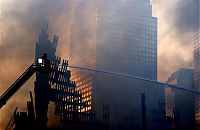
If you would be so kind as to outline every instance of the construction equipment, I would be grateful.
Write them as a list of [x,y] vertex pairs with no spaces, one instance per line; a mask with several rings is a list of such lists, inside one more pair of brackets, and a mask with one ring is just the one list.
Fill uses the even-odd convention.
[[51,69],[50,71],[50,62],[47,58],[47,56],[45,52],[40,60],[39,58],[37,62],[32,64],[16,81],[6,90],[0,98],[0,110],[7,102],[20,88],[35,72],[38,72],[42,74],[46,74],[50,73]]

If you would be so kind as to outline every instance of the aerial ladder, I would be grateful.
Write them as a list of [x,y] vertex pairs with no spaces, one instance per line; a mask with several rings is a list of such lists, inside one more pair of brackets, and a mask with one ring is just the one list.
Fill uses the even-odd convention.
[[51,69],[50,68],[50,62],[47,58],[47,56],[45,52],[42,57],[39,59],[38,59],[36,63],[34,63],[29,67],[28,68],[12,85],[0,96],[0,110],[7,102],[21,87],[35,72],[38,72],[42,74],[46,74],[50,73]]

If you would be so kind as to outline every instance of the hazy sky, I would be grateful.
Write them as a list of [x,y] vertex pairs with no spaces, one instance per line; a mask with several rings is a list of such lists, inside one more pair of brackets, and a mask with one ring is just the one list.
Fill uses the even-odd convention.
[[154,16],[158,16],[158,75],[159,75],[158,79],[164,82],[169,75],[169,74],[181,67],[193,67],[193,30],[194,20],[197,19],[196,14],[197,13],[195,7],[194,9],[195,0],[152,0]]
[[[73,21],[75,8],[77,4],[80,0],[10,0],[0,0],[0,74],[0,94],[14,81],[15,81],[20,74],[34,61],[34,53],[35,43],[37,40],[43,20],[48,19],[50,22],[50,37],[52,40],[52,35],[56,34],[60,37],[57,54],[64,58],[68,58],[68,54],[67,49],[69,44],[70,28]],[[181,67],[193,67],[193,31],[192,33],[193,22],[195,18],[195,10],[193,7],[195,0],[152,0],[153,10],[153,15],[158,17],[158,80],[165,81],[170,74]],[[0,112],[0,130],[4,127],[8,119],[3,119],[10,116],[15,107],[11,109],[12,103],[16,102],[13,106],[19,106],[22,102],[25,107],[25,103],[22,97],[27,97],[25,100],[29,100],[28,95],[22,92],[25,91],[32,90],[33,83],[33,79],[26,84],[31,87],[23,88],[18,95],[17,93],[15,100],[13,100],[4,108]]]

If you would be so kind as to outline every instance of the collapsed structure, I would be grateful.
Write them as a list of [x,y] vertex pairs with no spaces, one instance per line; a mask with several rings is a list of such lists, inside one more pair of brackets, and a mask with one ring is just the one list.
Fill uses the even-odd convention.
[[[85,130],[104,130],[109,129],[109,111],[108,107],[104,106],[103,108],[104,114],[104,120],[96,120],[96,116],[95,112],[91,110],[87,111],[86,109],[89,105],[81,99],[83,96],[81,92],[77,90],[75,82],[70,81],[71,73],[68,69],[68,60],[63,60],[55,55],[57,45],[59,37],[55,35],[52,41],[48,40],[48,23],[45,23],[42,29],[39,37],[39,41],[36,43],[35,58],[36,60],[40,58],[43,53],[47,54],[48,58],[51,62],[51,69],[50,73],[43,74],[36,72],[36,79],[34,83],[35,85],[34,89],[35,97],[34,99],[30,91],[30,96],[31,100],[27,102],[27,112],[18,112],[16,107],[16,109],[13,116],[8,124],[6,129],[16,129],[14,130],[23,129],[61,129],[80,130],[78,129]],[[58,118],[55,123],[47,125],[48,119],[47,115],[48,111],[48,106],[51,101],[54,105],[54,116],[57,116]],[[33,100],[34,100],[35,98],[35,104]]]

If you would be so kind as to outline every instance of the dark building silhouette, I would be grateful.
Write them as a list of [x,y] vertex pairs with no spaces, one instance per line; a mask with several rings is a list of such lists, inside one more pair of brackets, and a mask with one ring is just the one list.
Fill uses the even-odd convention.
[[[39,128],[45,128],[47,124],[47,117],[48,105],[50,100],[49,98],[51,86],[49,83],[50,75],[48,74],[44,74],[36,73],[36,77],[35,86],[34,91],[35,89],[35,102],[36,116],[37,124]],[[37,61],[37,59],[41,58],[41,57],[45,52],[48,56],[49,60],[53,63],[58,64],[58,62],[55,55],[57,44],[59,38],[56,36],[54,36],[53,41],[49,41],[48,36],[48,23],[44,23],[44,25],[41,30],[41,34],[39,36],[39,40],[36,44],[35,55],[35,61]]]
[[142,130],[146,130],[147,129],[147,125],[146,112],[146,98],[144,93],[142,94],[141,95],[141,103],[142,117]]
[[35,130],[36,128],[36,121],[34,109],[33,100],[32,94],[30,91],[30,99],[32,100],[28,101],[27,102],[27,108],[28,112],[17,112],[17,108],[14,113],[14,118],[15,126],[14,130],[19,130],[26,129]]
[[[96,120],[96,115],[95,111],[87,111],[84,109],[88,106],[87,102],[83,102],[83,94],[79,91],[77,91],[75,82],[70,80],[71,73],[68,69],[68,61],[57,57],[55,55],[58,38],[59,37],[55,36],[52,42],[48,40],[48,24],[45,23],[41,33],[39,37],[39,41],[36,46],[36,62],[39,57],[39,55],[45,53],[42,58],[43,58],[44,62],[50,62],[50,68],[49,73],[36,73],[35,90],[35,107],[34,109],[32,93],[30,96],[32,101],[27,102],[27,108],[28,112],[19,112],[15,111],[13,116],[7,128],[12,128],[14,124],[16,130],[27,129],[60,129],[81,130],[109,130],[109,106],[104,104],[102,108],[103,112],[102,117],[104,118],[101,120]],[[48,111],[48,106],[51,101],[54,105],[54,112],[50,114],[52,114],[56,117],[58,117],[58,120],[56,120],[50,124],[47,125],[48,119],[47,115]],[[49,60],[47,59],[49,54],[50,57]],[[41,69],[40,72],[44,72]]]
[[[173,121],[171,125],[171,129],[184,130],[194,130],[195,128],[195,100],[194,94],[177,90],[171,88],[167,88],[165,89],[166,111],[166,116],[169,118],[173,119]],[[172,75],[168,78],[167,83],[172,84],[185,88],[190,89],[194,89],[194,73],[193,69],[190,69],[182,68],[171,74]]]
[[152,114],[151,118],[152,122],[151,122],[152,124],[150,129],[155,130],[168,130],[168,121],[166,117],[165,104],[164,100],[160,100],[159,102],[158,100],[157,106],[158,107],[156,107],[152,110]]

